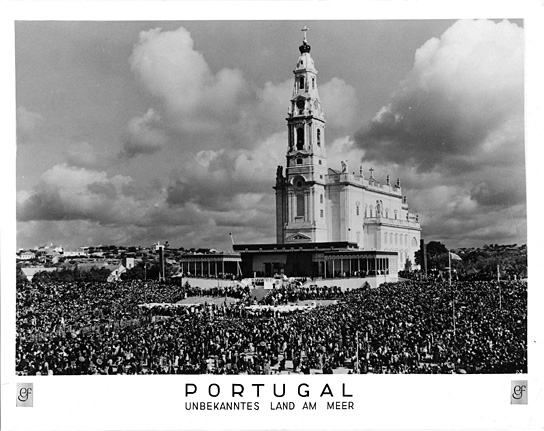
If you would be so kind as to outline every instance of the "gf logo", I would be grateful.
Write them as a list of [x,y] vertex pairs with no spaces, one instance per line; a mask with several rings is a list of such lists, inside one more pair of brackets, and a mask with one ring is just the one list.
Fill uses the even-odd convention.
[[528,391],[527,381],[511,381],[511,404],[528,404],[527,389]]
[[17,394],[16,407],[33,407],[33,383],[17,383]]

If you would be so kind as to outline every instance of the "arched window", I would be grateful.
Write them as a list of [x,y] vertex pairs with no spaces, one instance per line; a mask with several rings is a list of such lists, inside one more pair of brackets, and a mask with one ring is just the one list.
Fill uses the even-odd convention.
[[320,217],[323,218],[323,209],[321,209],[320,212]]
[[394,219],[397,220],[397,210],[395,210],[394,213]]
[[404,244],[405,246],[408,245],[408,236],[406,233],[404,236]]
[[317,145],[320,146],[321,144],[321,132],[319,128],[317,131]]
[[370,211],[370,218],[374,217],[373,216],[373,206],[371,205],[369,209]]
[[297,200],[296,198],[297,206],[297,216],[300,217],[304,217],[304,195],[302,194],[297,194]]
[[386,232],[384,235],[384,243],[387,244],[387,241],[388,235]]
[[315,89],[315,79],[316,78],[312,77],[312,89]]
[[300,77],[299,80],[299,89],[302,89],[300,90],[304,89],[304,77]]
[[365,205],[364,217],[367,217],[367,205]]
[[356,215],[359,216],[360,214],[360,208],[358,204],[356,206]]
[[360,242],[360,231],[357,231],[356,234],[356,239],[358,245]]
[[389,236],[390,244],[393,244],[393,233],[390,233]]
[[411,243],[412,241],[412,247],[417,247],[418,245],[418,243],[415,237],[413,237]]
[[398,243],[398,234],[395,234],[395,245],[399,244]]
[[304,130],[301,126],[300,128],[298,128],[296,133],[297,135],[297,150],[303,150],[304,146]]
[[323,196],[321,193],[320,198],[320,203],[323,204]]

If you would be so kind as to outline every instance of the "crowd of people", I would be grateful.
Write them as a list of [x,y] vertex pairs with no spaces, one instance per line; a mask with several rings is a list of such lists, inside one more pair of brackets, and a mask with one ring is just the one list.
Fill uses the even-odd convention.
[[289,362],[289,373],[331,373],[340,368],[347,368],[354,373],[509,373],[527,372],[527,285],[520,282],[467,282],[461,283],[404,281],[384,284],[374,289],[366,288],[343,292],[338,288],[313,288],[297,287],[276,289],[260,302],[271,305],[311,298],[335,298],[334,303],[308,310],[296,309],[282,313],[273,307],[255,307],[256,301],[248,290],[240,287],[215,292],[217,297],[230,294],[240,296],[233,301],[168,306],[140,307],[143,303],[173,304],[201,292],[190,288],[149,282],[91,283],[74,282],[29,284],[17,286],[17,307],[16,372],[21,375],[98,374],[166,374],[170,373],[265,374],[285,371]]
[[345,293],[339,286],[326,286],[320,287],[316,285],[300,286],[295,283],[290,283],[271,290],[260,302],[261,303],[267,305],[279,305],[308,300],[335,300],[343,297]]
[[235,284],[224,286],[220,286],[204,289],[198,286],[192,286],[186,282],[181,291],[183,298],[194,297],[210,296],[214,298],[221,297],[229,297],[239,299],[247,299],[250,295],[250,287],[240,284]]

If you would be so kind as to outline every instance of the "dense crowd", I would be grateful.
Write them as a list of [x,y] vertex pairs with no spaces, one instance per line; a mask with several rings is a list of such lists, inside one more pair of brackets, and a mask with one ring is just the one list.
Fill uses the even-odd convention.
[[205,289],[197,286],[192,286],[187,282],[181,290],[182,298],[205,296],[210,296],[214,298],[221,297],[228,297],[240,299],[247,299],[250,295],[250,287],[239,284],[209,288]]
[[316,285],[304,286],[300,286],[296,284],[286,284],[271,290],[267,295],[260,303],[268,305],[279,305],[291,303],[295,303],[299,301],[314,300],[335,300],[343,297],[344,293],[340,287],[336,286],[326,286],[320,287]]
[[[407,281],[396,283],[387,283],[376,289],[358,289],[344,294],[337,288],[295,288],[275,291],[263,300],[278,304],[311,295],[338,299],[335,303],[306,311],[295,309],[284,313],[273,307],[261,308],[247,307],[257,301],[241,286],[229,293],[239,295],[239,300],[171,307],[167,306],[141,307],[143,303],[174,303],[196,293],[188,288],[147,282],[117,283],[55,283],[18,286],[17,294],[16,372],[23,375],[48,374],[157,374],[173,373],[264,374],[285,370],[288,360],[293,373],[310,373],[310,369],[329,374],[339,367],[348,367],[353,372],[394,373],[511,373],[527,371],[527,284],[516,282],[489,282],[453,283],[452,288],[444,281],[426,282]],[[221,296],[230,292],[224,290],[215,294]]]

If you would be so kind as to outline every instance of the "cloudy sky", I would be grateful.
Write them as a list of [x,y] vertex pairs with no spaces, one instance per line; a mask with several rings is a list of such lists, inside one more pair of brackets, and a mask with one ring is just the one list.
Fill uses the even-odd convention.
[[273,242],[275,237],[274,185],[276,165],[283,164],[286,147],[286,113],[304,24],[309,27],[308,38],[317,70],[319,90],[326,118],[328,166],[339,168],[341,159],[349,159],[352,166],[374,167],[377,179],[400,178],[412,212],[419,214],[425,240],[440,240],[450,247],[479,246],[488,243],[525,243],[527,239],[524,143],[524,33],[521,21],[480,21],[427,20],[421,21],[265,21],[111,22],[17,22],[15,26],[17,115],[17,246],[25,248],[53,242],[68,247],[105,244],[142,245],[168,240],[172,246],[230,249],[230,231],[237,242]]

